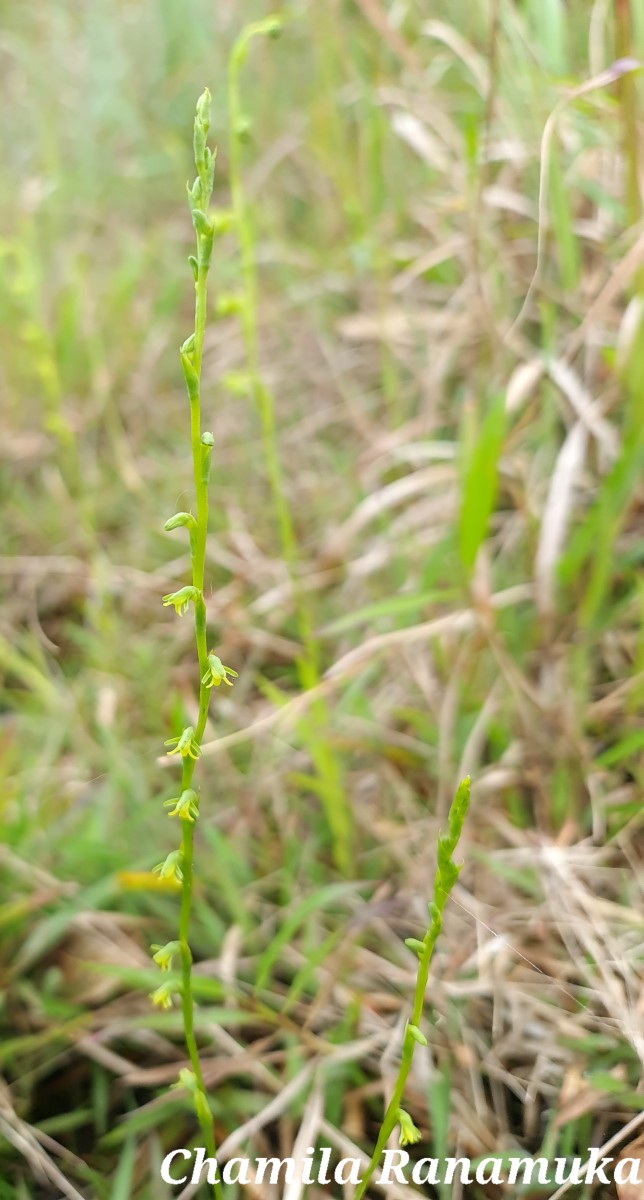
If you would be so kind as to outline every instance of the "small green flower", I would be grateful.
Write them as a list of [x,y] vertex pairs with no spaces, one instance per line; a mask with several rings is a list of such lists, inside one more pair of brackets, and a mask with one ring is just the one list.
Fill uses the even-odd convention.
[[418,1142],[422,1136],[421,1132],[415,1125],[411,1117],[403,1108],[398,1110],[397,1116],[400,1127],[399,1138],[400,1145],[404,1146]]
[[186,612],[191,602],[195,602],[200,597],[201,593],[199,589],[191,585],[187,585],[177,591],[164,596],[162,602],[164,606],[173,606],[179,616]]
[[198,799],[196,793],[191,787],[182,791],[181,796],[170,798],[164,802],[164,807],[168,808],[174,806],[168,814],[169,817],[179,816],[181,820],[183,820],[193,823],[198,815]]
[[154,1005],[164,1009],[169,1009],[173,1007],[173,997],[180,989],[180,984],[175,980],[170,980],[160,985],[154,992],[149,994],[150,999]]
[[160,878],[174,881],[181,883],[183,879],[183,874],[181,868],[181,850],[175,850],[170,853],[163,862],[154,867],[154,872],[159,874]]
[[223,682],[232,687],[231,681],[226,677],[229,675],[236,678],[238,673],[232,669],[223,665],[220,659],[213,653],[208,654],[208,667],[201,681],[203,685],[209,688],[213,687],[218,687]]
[[181,734],[165,741],[163,745],[174,748],[167,750],[169,756],[179,754],[183,757],[189,757],[196,760],[201,754],[201,749],[194,736],[195,732],[193,726],[189,726],[183,729]]
[[163,946],[152,945],[151,949],[153,952],[153,961],[157,963],[162,971],[171,971],[174,956],[179,953],[180,945],[179,941],[172,941]]

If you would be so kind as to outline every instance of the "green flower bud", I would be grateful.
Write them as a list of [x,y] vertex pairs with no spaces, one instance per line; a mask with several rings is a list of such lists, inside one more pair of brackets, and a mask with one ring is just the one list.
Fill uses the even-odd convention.
[[199,175],[194,181],[192,185],[189,183],[186,184],[190,209],[193,212],[201,208],[204,203],[203,182]]
[[207,237],[212,237],[214,230],[213,224],[202,210],[195,207],[192,211],[192,216],[193,224],[197,233]]
[[196,110],[196,118],[207,134],[210,127],[211,117],[211,94],[207,86],[197,101]]
[[201,437],[201,482],[208,485],[210,475],[212,451],[214,443],[214,438],[212,432],[204,432]]
[[196,527],[196,521],[192,513],[186,512],[180,512],[175,514],[165,522],[163,527],[165,531],[171,531],[180,527],[185,527],[192,529]]
[[193,140],[194,160],[196,165],[200,172],[205,169],[205,156],[207,131],[198,119],[195,119]]
[[200,235],[198,241],[198,258],[199,266],[207,270],[210,264],[212,253],[212,249],[214,237],[214,229],[211,223],[209,223],[208,232]]
[[188,354],[181,350],[180,355],[183,372],[190,403],[198,402],[200,393],[199,376]]

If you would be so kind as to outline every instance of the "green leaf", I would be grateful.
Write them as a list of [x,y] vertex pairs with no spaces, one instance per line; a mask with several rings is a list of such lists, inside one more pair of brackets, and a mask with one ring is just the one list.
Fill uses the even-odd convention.
[[535,49],[545,69],[550,75],[560,76],[566,73],[567,67],[566,42],[566,21],[563,0],[530,0],[528,9],[529,17],[536,43]]
[[333,904],[355,890],[355,885],[346,883],[328,885],[309,894],[286,915],[286,919],[269,944],[258,964],[256,975],[255,991],[259,992],[268,982],[272,968],[277,961],[284,946],[290,942],[299,928],[311,914]]
[[497,493],[498,465],[504,438],[506,424],[504,396],[499,395],[494,398],[477,437],[465,467],[458,530],[458,541],[461,561],[469,575],[474,565],[479,549],[487,534],[489,519],[494,507]]
[[132,1193],[133,1172],[136,1159],[136,1141],[129,1136],[123,1147],[112,1186],[111,1200],[130,1200]]

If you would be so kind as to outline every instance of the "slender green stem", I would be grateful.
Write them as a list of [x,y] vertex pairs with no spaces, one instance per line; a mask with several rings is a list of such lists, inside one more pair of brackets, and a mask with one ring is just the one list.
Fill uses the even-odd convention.
[[[199,670],[199,710],[196,728],[187,727],[179,738],[171,739],[172,752],[182,754],[181,793],[170,816],[181,816],[181,849],[172,853],[161,867],[162,872],[169,871],[181,882],[181,895],[178,942],[159,949],[156,959],[163,968],[171,969],[173,954],[178,951],[181,962],[180,993],[185,1042],[191,1069],[185,1081],[191,1093],[209,1157],[216,1158],[214,1124],[207,1097],[195,1031],[195,1012],[190,941],[194,868],[194,824],[199,814],[198,798],[191,785],[208,716],[210,688],[235,673],[223,667],[218,658],[208,653],[206,608],[204,599],[205,567],[209,506],[208,490],[213,437],[201,430],[201,384],[203,349],[207,310],[207,280],[214,235],[214,224],[208,215],[214,172],[214,157],[206,146],[210,120],[210,95],[206,89],[197,105],[194,140],[195,159],[198,175],[188,193],[197,240],[197,257],[191,259],[195,283],[195,309],[194,332],[181,348],[181,360],[190,404],[190,426],[196,514],[179,513],[166,524],[166,529],[184,526],[189,529],[192,565],[192,584],[164,598],[164,603],[173,605],[180,614],[192,602],[194,609],[195,638]],[[152,997],[159,1003],[169,1003],[167,991],[163,987]],[[224,1200],[221,1184],[215,1181],[212,1186],[215,1200]]]
[[[319,657],[312,618],[301,584],[297,566],[298,553],[296,533],[285,489],[278,445],[274,398],[262,377],[259,360],[257,330],[257,277],[253,220],[243,184],[242,154],[246,125],[241,103],[240,78],[251,40],[258,35],[274,35],[279,29],[279,18],[271,16],[245,27],[234,45],[230,59],[228,83],[228,103],[231,134],[229,171],[232,209],[240,250],[243,296],[240,313],[246,355],[249,391],[260,417],[266,471],[277,522],[283,556],[289,575],[302,654],[298,664],[299,682],[305,690],[314,687],[320,680]],[[324,734],[328,724],[328,712],[323,699],[311,706],[303,734],[314,767],[322,784],[320,793],[331,834],[336,865],[343,874],[352,874],[352,819],[343,784],[341,768]]]
[[[192,363],[196,377],[196,386],[190,393],[191,440],[196,504],[196,525],[192,537],[192,585],[200,593],[194,604],[195,634],[200,677],[198,722],[195,731],[195,743],[201,745],[208,714],[210,693],[203,681],[208,659],[206,613],[203,595],[208,518],[208,472],[204,471],[204,450],[201,427],[201,374],[207,307],[207,281],[209,261],[203,262],[201,240],[198,234],[197,277],[195,283],[195,327]],[[182,825],[181,865],[183,874],[179,934],[182,969],[182,992],[181,997],[185,1042],[198,1089],[205,1098],[206,1092],[194,1030],[194,998],[192,984],[192,955],[189,943],[192,903],[194,840],[194,825],[185,820]],[[209,1156],[216,1157],[216,1145],[212,1120],[196,1105],[197,1112]],[[182,778],[182,791],[190,787],[195,765],[193,757],[183,759]],[[220,1183],[214,1183],[213,1194],[219,1198],[222,1194]]]
[[367,1189],[391,1134],[401,1119],[401,1105],[416,1046],[426,1041],[419,1028],[423,1014],[431,961],[436,943],[441,932],[444,909],[460,870],[453,861],[453,855],[460,837],[469,804],[470,792],[470,780],[467,776],[458,786],[450,809],[448,832],[439,838],[437,849],[437,865],[433,890],[433,899],[429,906],[430,923],[421,943],[411,938],[408,944],[417,952],[419,960],[411,1016],[405,1028],[400,1064],[392,1093],[386,1108],[372,1156],[354,1195],[354,1200],[360,1200]]
[[275,413],[272,395],[262,380],[258,355],[257,326],[257,284],[253,225],[243,183],[242,160],[243,131],[245,124],[241,106],[240,75],[250,40],[255,36],[269,30],[270,19],[250,25],[243,31],[233,49],[230,62],[228,85],[228,105],[231,130],[229,171],[232,206],[239,243],[244,301],[240,314],[246,353],[251,394],[260,416],[267,473],[278,520],[282,548],[292,576],[299,630],[305,649],[311,649],[312,629],[307,607],[302,604],[294,569],[297,558],[297,544],[291,514],[286,498],[277,444]]

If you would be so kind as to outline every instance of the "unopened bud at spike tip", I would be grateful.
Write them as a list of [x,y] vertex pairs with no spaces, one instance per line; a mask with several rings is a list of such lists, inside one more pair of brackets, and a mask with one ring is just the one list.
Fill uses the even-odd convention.
[[207,86],[197,101],[196,110],[196,116],[206,133],[210,127],[211,115],[211,94]]

